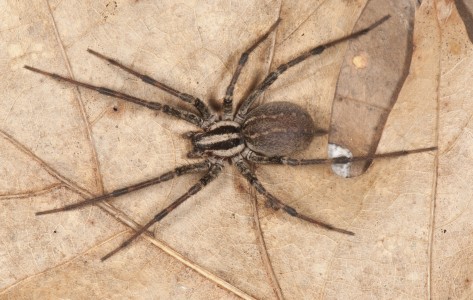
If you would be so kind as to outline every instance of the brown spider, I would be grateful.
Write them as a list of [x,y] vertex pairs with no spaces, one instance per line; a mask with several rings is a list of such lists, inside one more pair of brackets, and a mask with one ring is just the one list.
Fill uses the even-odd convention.
[[137,72],[108,57],[90,49],[88,52],[116,66],[150,84],[194,106],[199,114],[154,102],[149,101],[106,88],[85,83],[27,66],[24,68],[38,73],[96,91],[102,94],[118,98],[144,106],[153,110],[160,111],[193,124],[200,128],[200,131],[190,132],[186,135],[191,141],[193,149],[187,154],[191,158],[204,158],[203,161],[178,167],[157,177],[107,193],[103,195],[59,208],[39,212],[35,215],[41,215],[71,210],[93,204],[107,199],[116,197],[190,173],[206,172],[204,176],[185,193],[156,215],[124,242],[101,259],[105,260],[128,245],[135,239],[216,178],[223,171],[224,161],[231,161],[255,189],[266,198],[268,206],[276,210],[281,209],[290,215],[327,229],[350,235],[355,233],[334,226],[299,213],[292,207],[284,203],[266,190],[249,167],[249,163],[264,164],[282,164],[294,166],[334,163],[341,164],[357,161],[399,156],[415,153],[434,150],[434,147],[380,154],[362,157],[339,157],[331,159],[294,159],[285,156],[306,149],[315,136],[326,134],[326,131],[316,129],[313,120],[304,109],[290,102],[272,102],[250,109],[256,99],[287,70],[310,57],[318,55],[328,48],[365,34],[384,23],[390,16],[385,16],[366,28],[314,48],[279,66],[264,79],[244,100],[236,112],[233,108],[233,91],[243,68],[247,62],[249,55],[276,27],[281,20],[276,21],[266,33],[262,36],[241,55],[238,65],[227,88],[223,104],[223,116],[216,115],[202,100],[193,96],[176,90],[146,75]]

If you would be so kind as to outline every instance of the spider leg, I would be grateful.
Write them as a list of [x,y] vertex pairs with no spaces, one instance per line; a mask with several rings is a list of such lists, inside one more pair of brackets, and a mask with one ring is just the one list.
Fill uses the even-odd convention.
[[323,164],[344,164],[352,162],[363,161],[371,161],[375,159],[386,159],[395,157],[404,156],[411,154],[432,151],[437,150],[437,147],[429,147],[427,148],[423,148],[410,150],[406,150],[384,153],[367,156],[349,157],[343,156],[331,158],[305,159],[297,159],[286,157],[267,157],[256,153],[252,151],[247,151],[245,157],[249,161],[260,164],[278,164],[296,166],[306,165]]
[[269,206],[276,210],[281,209],[290,215],[321,227],[341,233],[350,235],[354,235],[354,233],[350,231],[344,229],[338,228],[328,223],[311,218],[298,212],[292,207],[284,203],[271,194],[265,189],[256,176],[250,169],[248,164],[245,162],[241,156],[238,156],[231,159],[239,171],[257,191],[267,199]]
[[201,114],[205,121],[211,117],[211,113],[207,105],[203,101],[198,98],[193,96],[186,93],[183,93],[168,86],[154,79],[147,75],[138,72],[122,64],[116,60],[99,53],[91,49],[87,49],[87,51],[97,57],[106,61],[135,76],[139,78],[146,83],[154,86],[184,101],[193,105]]
[[297,57],[289,61],[278,66],[275,71],[270,73],[242,103],[235,117],[235,122],[241,123],[244,121],[248,110],[256,99],[271,85],[276,81],[278,77],[290,68],[302,62],[311,56],[315,56],[321,54],[326,49],[348,40],[356,38],[365,34],[377,27],[391,17],[386,15],[368,27],[364,29],[355,32],[349,35],[339,38],[327,43],[315,47],[303,53]]
[[198,192],[205,186],[216,178],[217,178],[223,169],[223,165],[219,162],[217,162],[210,166],[209,171],[203,177],[184,194],[172,203],[167,207],[157,214],[147,223],[137,231],[125,241],[116,248],[100,259],[103,261],[109,258],[116,253],[122,249],[126,247],[134,240],[143,233],[150,227],[154,224],[162,219],[177,207],[184,202],[193,195],[194,195]]
[[237,67],[233,75],[230,83],[227,88],[226,93],[223,104],[223,109],[224,113],[223,120],[233,120],[233,95],[234,89],[243,68],[246,64],[249,56],[258,45],[266,39],[269,35],[277,26],[280,23],[281,19],[278,19],[269,29],[266,33],[262,36],[251,46],[247,50],[241,54]]
[[97,86],[82,82],[53,73],[48,72],[32,67],[25,65],[24,68],[37,73],[50,77],[60,81],[65,81],[75,85],[89,89],[105,95],[114,97],[146,107],[150,109],[158,111],[162,111],[167,114],[186,121],[195,125],[202,127],[203,121],[200,117],[193,113],[166,105],[155,102],[148,101],[140,98],[116,91],[103,87]]
[[94,204],[98,202],[103,201],[110,198],[114,198],[134,191],[166,181],[185,174],[207,171],[210,167],[212,163],[207,160],[205,161],[193,164],[181,166],[169,172],[163,174],[159,176],[139,183],[115,190],[109,193],[96,197],[79,202],[71,204],[55,209],[38,212],[37,211],[36,215],[42,215],[77,209],[89,205]]

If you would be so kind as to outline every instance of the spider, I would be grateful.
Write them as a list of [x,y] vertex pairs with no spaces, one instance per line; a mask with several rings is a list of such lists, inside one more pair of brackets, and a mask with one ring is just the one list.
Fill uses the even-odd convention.
[[101,258],[102,262],[129,245],[134,240],[188,199],[197,193],[221,174],[225,161],[231,162],[243,176],[266,200],[267,206],[275,210],[280,209],[290,215],[326,229],[349,235],[355,235],[352,231],[339,228],[327,223],[302,214],[267,191],[250,168],[250,164],[280,164],[294,166],[335,163],[342,164],[357,161],[370,161],[376,158],[396,157],[413,153],[435,150],[435,147],[385,153],[362,157],[340,157],[324,159],[294,159],[287,156],[307,148],[314,137],[327,134],[327,131],[316,129],[313,120],[303,108],[290,102],[271,102],[252,108],[253,102],[287,70],[313,56],[319,55],[326,49],[368,33],[389,19],[387,15],[365,28],[329,42],[315,47],[280,65],[273,71],[244,99],[236,112],[233,107],[233,92],[242,70],[246,64],[250,55],[274,30],[280,22],[280,18],[255,42],[241,55],[237,67],[227,88],[223,103],[223,114],[219,115],[211,110],[202,100],[189,94],[181,92],[146,75],[138,72],[109,57],[90,49],[88,52],[164,91],[195,107],[198,113],[146,100],[106,88],[78,81],[29,66],[23,66],[28,70],[117,98],[159,111],[197,126],[200,130],[185,134],[192,144],[192,150],[188,153],[188,157],[202,159],[196,163],[184,165],[154,178],[112,191],[103,195],[54,209],[37,212],[36,216],[72,210],[113,198],[166,181],[185,174],[204,172],[203,176],[181,196],[160,212],[116,248]]

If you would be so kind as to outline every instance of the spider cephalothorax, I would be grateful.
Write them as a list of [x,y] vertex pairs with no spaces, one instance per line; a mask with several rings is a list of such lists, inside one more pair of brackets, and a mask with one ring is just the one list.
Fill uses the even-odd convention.
[[240,124],[233,121],[218,121],[209,126],[208,130],[201,132],[190,133],[193,149],[188,155],[190,157],[201,157],[208,155],[225,158],[230,158],[240,153],[244,150],[245,146]]
[[227,88],[223,104],[223,114],[220,118],[201,100],[191,95],[180,92],[148,76],[137,72],[108,57],[89,49],[90,53],[118,67],[152,85],[194,106],[198,113],[193,112],[146,100],[106,88],[85,83],[27,66],[26,69],[89,89],[94,90],[102,94],[132,102],[186,121],[200,128],[200,130],[188,134],[193,148],[187,156],[200,159],[197,163],[181,166],[157,177],[113,191],[107,194],[55,209],[40,212],[36,215],[47,214],[75,209],[111,198],[120,196],[185,174],[201,172],[205,173],[198,182],[142,227],[116,249],[104,256],[102,261],[108,258],[128,244],[217,177],[223,169],[225,160],[230,161],[257,191],[266,198],[268,205],[275,209],[281,209],[290,215],[324,228],[353,236],[353,232],[338,228],[300,213],[267,191],[250,168],[250,164],[283,164],[295,166],[328,163],[344,163],[360,160],[370,160],[380,157],[392,157],[431,150],[435,147],[373,155],[368,157],[342,157],[331,159],[295,159],[284,156],[304,149],[309,145],[314,136],[328,133],[323,130],[317,130],[309,114],[302,108],[289,102],[271,102],[252,108],[254,102],[282,73],[310,57],[318,55],[326,49],[344,41],[361,36],[376,28],[387,20],[390,16],[385,16],[365,29],[316,47],[279,66],[272,72],[244,99],[236,113],[233,108],[233,91],[242,69],[247,62],[249,54],[275,29],[280,20],[276,21],[269,30],[241,55],[238,65]]

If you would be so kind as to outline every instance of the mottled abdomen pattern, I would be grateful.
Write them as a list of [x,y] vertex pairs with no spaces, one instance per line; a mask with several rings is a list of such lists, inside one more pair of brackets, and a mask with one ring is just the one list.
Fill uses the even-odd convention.
[[243,126],[242,131],[247,147],[256,152],[268,156],[285,156],[304,149],[309,145],[313,138],[316,131],[313,120],[305,110],[298,105],[288,102],[270,102],[257,107],[248,114]]

